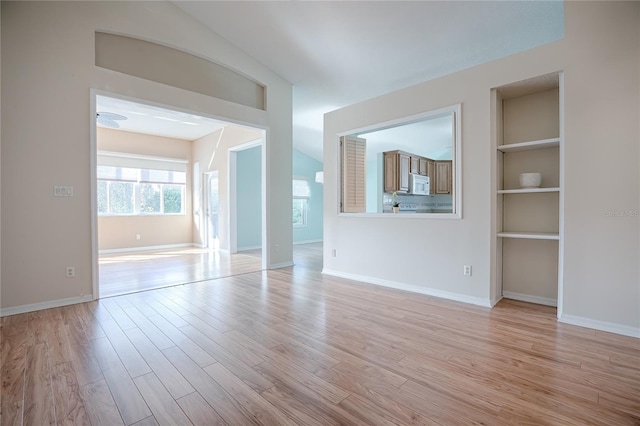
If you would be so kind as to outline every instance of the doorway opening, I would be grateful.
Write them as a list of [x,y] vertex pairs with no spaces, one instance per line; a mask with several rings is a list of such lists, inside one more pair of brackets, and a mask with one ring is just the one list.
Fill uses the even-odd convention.
[[[104,297],[264,270],[266,263],[266,249],[251,256],[236,252],[232,227],[236,220],[230,200],[235,197],[230,176],[230,154],[249,141],[257,141],[261,147],[266,141],[266,133],[263,129],[237,124],[114,94],[91,91],[92,113],[96,114],[91,140],[93,272],[94,297]],[[260,176],[261,186],[259,227],[265,224],[266,174],[263,166]],[[266,235],[260,239],[266,248]]]
[[219,199],[219,187],[218,170],[204,173],[204,216],[204,232],[203,247],[216,250],[220,249],[219,228],[219,210],[220,206]]

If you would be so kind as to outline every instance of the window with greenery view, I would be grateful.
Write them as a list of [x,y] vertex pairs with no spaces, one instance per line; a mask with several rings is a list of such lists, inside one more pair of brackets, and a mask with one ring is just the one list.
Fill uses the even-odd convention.
[[310,189],[308,180],[304,179],[293,179],[293,227],[303,227],[307,226],[308,201],[310,196]]
[[98,170],[97,195],[98,215],[167,215],[184,214],[184,199],[186,180],[186,172],[134,168],[99,165]]

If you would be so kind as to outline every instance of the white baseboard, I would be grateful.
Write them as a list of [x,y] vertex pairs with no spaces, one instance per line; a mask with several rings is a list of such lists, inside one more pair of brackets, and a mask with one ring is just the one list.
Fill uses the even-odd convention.
[[418,293],[441,298],[491,308],[491,300],[455,293],[440,290],[431,288],[426,288],[419,286],[380,279],[356,274],[347,273],[331,270],[323,269],[322,272],[324,274],[381,286],[388,287],[411,292]]
[[576,316],[563,314],[558,320],[559,322],[593,329],[636,338],[640,338],[640,328],[633,327],[619,324],[602,321]]
[[93,300],[92,295],[87,295],[83,296],[55,300],[19,306],[6,308],[0,310],[0,317],[8,316],[52,308],[87,302]]
[[191,247],[198,247],[198,245],[190,243],[184,243],[180,244],[174,244],[164,245],[150,246],[136,247],[115,249],[111,249],[99,250],[99,255],[106,254],[121,253],[142,251],[161,250],[180,248]]
[[257,245],[253,246],[239,247],[237,249],[238,252],[245,251],[253,250],[262,249],[262,245]]
[[270,265],[268,269],[272,270],[273,269],[277,269],[289,267],[294,266],[294,265],[293,261],[287,261],[289,262],[284,262]]
[[320,243],[324,241],[321,239],[315,239],[317,240],[312,240],[294,241],[293,244],[294,245],[308,244],[315,243]]
[[503,297],[509,299],[544,305],[548,306],[557,307],[557,299],[547,298],[537,296],[518,293],[515,292],[503,291]]

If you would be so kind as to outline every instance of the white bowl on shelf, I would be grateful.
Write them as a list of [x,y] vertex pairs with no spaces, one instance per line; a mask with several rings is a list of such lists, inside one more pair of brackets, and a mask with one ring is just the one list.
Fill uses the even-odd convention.
[[540,187],[541,183],[541,173],[521,173],[519,177],[520,188],[536,188]]

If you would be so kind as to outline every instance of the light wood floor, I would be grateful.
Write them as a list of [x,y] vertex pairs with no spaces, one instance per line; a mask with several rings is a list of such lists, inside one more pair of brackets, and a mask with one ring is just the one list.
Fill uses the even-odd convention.
[[326,276],[300,262],[297,267],[255,273],[107,298],[93,302],[2,318],[1,335],[1,425],[87,424],[260,425],[433,425],[504,424],[611,425],[640,424],[640,340],[557,323],[552,308],[505,300],[492,310]]
[[190,248],[178,248],[180,249],[160,250],[109,254],[99,255],[99,290],[100,297],[107,297],[140,291],[224,277],[262,270],[261,255],[261,250],[255,250],[233,254],[206,249]]

